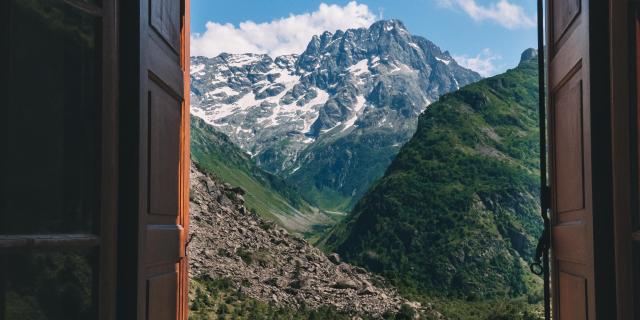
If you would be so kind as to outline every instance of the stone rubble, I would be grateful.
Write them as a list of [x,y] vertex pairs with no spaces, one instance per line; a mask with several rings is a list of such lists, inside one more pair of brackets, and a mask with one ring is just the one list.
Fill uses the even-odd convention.
[[395,313],[404,304],[431,314],[439,315],[430,305],[424,306],[404,299],[380,276],[372,274],[361,268],[344,263],[336,253],[328,256],[302,239],[289,234],[286,230],[249,212],[244,206],[243,190],[225,183],[217,182],[215,177],[202,173],[192,163],[191,174],[189,243],[188,252],[191,277],[227,278],[233,281],[243,293],[252,298],[267,302],[272,302],[279,306],[297,308],[304,306],[313,309],[323,306],[333,306],[339,310],[359,315],[366,314],[378,317],[388,311]]

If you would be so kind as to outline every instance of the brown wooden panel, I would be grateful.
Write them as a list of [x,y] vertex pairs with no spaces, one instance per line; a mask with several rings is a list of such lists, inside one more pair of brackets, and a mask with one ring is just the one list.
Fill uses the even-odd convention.
[[180,258],[184,257],[184,249],[181,244],[181,240],[183,237],[183,230],[181,226],[177,225],[147,225],[146,236],[146,245],[145,260],[147,265],[152,265],[174,263],[178,262]]
[[565,320],[583,320],[588,319],[587,311],[587,298],[586,279],[578,276],[563,272],[559,272],[559,309],[560,319]]
[[181,20],[181,0],[150,0],[150,17],[149,19],[152,27],[170,46],[174,52],[178,53],[180,52],[181,32],[181,28],[180,24]]
[[177,295],[177,289],[178,275],[176,271],[153,277],[147,280],[147,298],[147,311],[148,309],[147,319],[152,320],[171,320],[176,319],[178,298]]
[[141,193],[141,207],[146,208],[139,216],[143,234],[143,259],[140,264],[143,284],[148,289],[138,293],[139,305],[149,302],[138,314],[138,319],[187,319],[187,289],[188,281],[185,252],[185,230],[188,226],[188,190],[189,146],[188,66],[189,56],[188,43],[189,33],[188,0],[140,0],[142,25],[141,35],[144,52],[142,56],[141,75],[145,80],[141,90],[143,104],[141,124],[142,137],[140,163],[145,189]]
[[184,77],[176,58],[173,54],[167,54],[167,51],[165,50],[166,46],[156,41],[149,41],[149,50],[157,53],[149,57],[150,71],[150,77],[154,77],[157,79],[162,79],[161,82],[166,85],[171,93],[182,100],[184,98],[183,89],[184,79],[188,79],[188,77]]
[[555,257],[559,260],[573,262],[581,264],[585,264],[588,250],[586,241],[586,231],[584,223],[572,223],[570,224],[559,225],[552,228],[552,246],[554,250]]
[[553,33],[555,42],[559,41],[576,18],[580,12],[581,7],[580,0],[553,0],[553,14],[554,18],[553,29]]
[[181,117],[181,102],[154,81],[149,81],[149,164],[149,213],[153,214],[178,216],[179,188],[180,131]]
[[178,319],[183,320],[188,320],[189,302],[188,288],[189,284],[188,265],[188,259],[186,256],[186,248],[188,244],[186,237],[189,233],[189,189],[190,185],[189,181],[190,169],[190,114],[189,110],[190,106],[190,78],[189,74],[190,70],[190,13],[191,9],[189,0],[184,0],[182,40],[182,75],[184,80],[183,87],[184,96],[183,101],[183,111],[181,155],[181,196],[180,200],[181,204],[181,211],[177,221],[182,224],[183,230],[181,242],[183,259],[178,263],[179,283],[178,289],[179,293],[178,314]]
[[550,170],[552,201],[551,215],[552,225],[551,235],[552,275],[551,283],[553,304],[552,309],[554,319],[564,320],[585,319],[596,314],[593,250],[594,241],[592,220],[594,207],[593,160],[594,141],[602,138],[594,139],[592,131],[592,80],[591,76],[589,20],[589,0],[546,0],[547,15],[545,19],[549,51],[548,74],[549,95],[548,99],[549,115],[548,125],[549,129]]
[[582,115],[582,83],[579,78],[579,69],[563,86],[558,89],[554,96],[553,107],[555,114],[555,125],[556,141],[555,150],[557,194],[557,213],[584,209],[584,177]]
[[550,62],[549,60],[549,69],[555,69],[554,73],[549,75],[548,80],[549,91],[554,90],[562,85],[566,75],[574,73],[571,71],[582,68],[582,58],[581,51],[577,50],[583,45],[587,38],[586,34],[582,32],[572,32],[567,35],[566,39],[561,46],[556,46],[554,49],[556,54]]

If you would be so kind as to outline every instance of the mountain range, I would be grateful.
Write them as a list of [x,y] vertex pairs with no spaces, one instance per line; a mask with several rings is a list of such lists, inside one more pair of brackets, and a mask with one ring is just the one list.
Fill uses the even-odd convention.
[[192,57],[192,155],[200,167],[228,183],[242,188],[246,207],[296,233],[302,234],[327,252],[337,252],[346,261],[385,276],[404,293],[464,299],[530,296],[529,301],[539,301],[540,279],[527,270],[541,229],[539,214],[538,93],[537,52],[531,49],[524,51],[519,65],[503,74],[482,80],[477,73],[459,66],[451,55],[426,39],[411,35],[399,20],[378,21],[369,27],[314,36],[303,53],[272,58],[263,54],[221,54],[215,58]]
[[261,169],[281,177],[291,185],[296,187],[307,201],[326,210],[347,211],[384,172],[403,144],[409,140],[415,131],[419,115],[443,94],[456,90],[481,78],[478,74],[459,65],[447,51],[443,51],[427,39],[410,34],[399,20],[377,21],[368,28],[323,33],[312,38],[303,53],[272,58],[264,54],[222,54],[214,58],[193,57],[191,67],[192,114],[224,133],[249,156]]

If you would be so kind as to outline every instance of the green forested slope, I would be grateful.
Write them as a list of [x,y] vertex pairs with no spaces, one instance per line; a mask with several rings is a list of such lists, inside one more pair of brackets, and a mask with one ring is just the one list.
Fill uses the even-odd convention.
[[413,293],[454,297],[509,297],[532,293],[539,289],[539,279],[531,275],[526,265],[531,259],[541,227],[539,216],[539,179],[537,58],[522,61],[518,67],[502,74],[465,87],[458,91],[443,96],[420,116],[417,132],[402,149],[385,173],[356,205],[350,216],[325,238],[324,244],[328,250],[335,250],[347,260],[383,274],[397,284],[407,293]]

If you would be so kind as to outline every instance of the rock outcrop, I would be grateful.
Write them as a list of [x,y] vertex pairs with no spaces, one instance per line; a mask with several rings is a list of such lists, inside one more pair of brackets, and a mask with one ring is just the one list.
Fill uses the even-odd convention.
[[249,212],[244,206],[243,191],[228,184],[218,182],[215,177],[201,172],[192,164],[191,171],[190,212],[191,218],[188,251],[191,277],[227,278],[233,281],[243,293],[252,298],[282,306],[297,308],[304,306],[313,309],[323,306],[332,306],[339,310],[359,315],[365,314],[374,316],[397,311],[405,304],[422,311],[438,315],[430,306],[422,306],[402,298],[382,277],[371,274],[364,269],[344,263],[336,253],[328,256],[302,239],[288,234],[284,229]]

